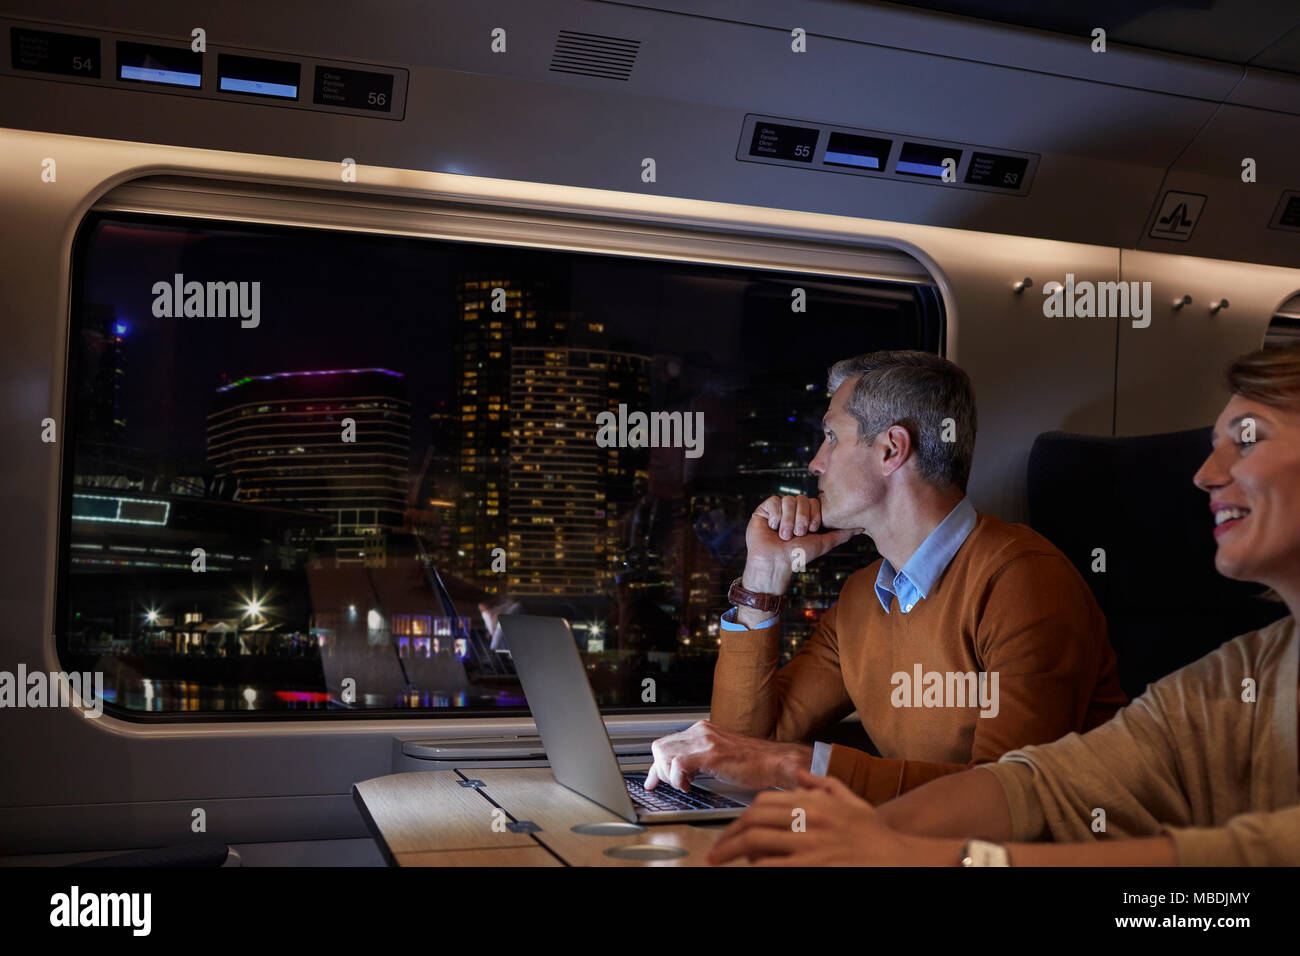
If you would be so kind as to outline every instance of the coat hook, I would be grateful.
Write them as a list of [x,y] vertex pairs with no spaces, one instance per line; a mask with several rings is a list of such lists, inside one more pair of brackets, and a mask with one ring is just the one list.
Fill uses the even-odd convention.
[[1189,294],[1185,294],[1179,299],[1175,300],[1172,304],[1172,308],[1176,311],[1193,302],[1192,298]]
[[1027,277],[1022,280],[1013,284],[1013,289],[1016,294],[1021,294],[1025,289],[1033,287],[1033,280]]
[[1229,307],[1229,303],[1226,298],[1220,300],[1212,305],[1209,310],[1211,314],[1214,314],[1221,310]]

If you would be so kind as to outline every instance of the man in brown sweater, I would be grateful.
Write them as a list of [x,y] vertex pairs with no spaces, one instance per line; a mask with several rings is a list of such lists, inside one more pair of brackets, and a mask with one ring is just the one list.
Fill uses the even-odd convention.
[[[715,865],[742,855],[794,865],[1201,866],[1300,865],[1300,787],[1297,780],[1297,684],[1300,632],[1292,615],[1261,629],[1238,637],[1203,658],[1155,682],[1114,719],[1086,734],[1071,733],[1054,742],[1020,748],[969,772],[946,777],[874,809],[834,780],[803,773],[798,781],[807,789],[763,793],[750,811],[723,834],[708,855]],[[804,810],[806,830],[791,834],[791,808]]]
[[[1125,704],[1103,616],[1080,574],[1052,544],[1030,529],[976,513],[965,493],[974,448],[976,417],[970,378],[952,362],[924,352],[876,352],[837,363],[830,371],[824,441],[809,469],[818,477],[819,497],[770,497],[756,510],[746,531],[747,563],[728,597],[738,607],[723,616],[710,719],[657,741],[646,787],[663,780],[683,790],[696,774],[707,773],[750,787],[793,787],[800,769],[837,777],[871,802],[881,802],[939,776],[997,759],[1008,751],[1100,725]],[[809,563],[858,533],[870,534],[883,558],[850,577],[814,632],[784,668],[778,668],[780,640],[779,609],[797,563],[796,548]],[[809,747],[807,739],[855,710],[881,758],[840,745]]]
[[[1232,396],[1216,421],[1210,454],[1191,480],[1208,495],[1216,546],[1214,567],[1227,578],[1266,585],[1291,614],[1259,630],[1240,635],[1199,660],[1151,684],[1141,696],[1102,726],[1045,744],[1023,746],[968,772],[944,776],[876,809],[835,779],[799,771],[800,790],[766,792],[720,837],[708,856],[715,865],[742,856],[786,865],[1111,866],[1300,865],[1300,782],[1297,778],[1300,634],[1300,345],[1254,351],[1231,362],[1224,377]],[[795,833],[790,825],[794,809],[805,825]]]

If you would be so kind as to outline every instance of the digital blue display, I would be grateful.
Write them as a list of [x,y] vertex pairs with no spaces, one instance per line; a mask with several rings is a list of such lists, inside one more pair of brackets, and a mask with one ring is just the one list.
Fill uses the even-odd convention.
[[222,76],[220,80],[220,90],[230,92],[237,92],[295,99],[297,95],[297,86],[269,83],[260,81],[231,78]]
[[218,59],[218,87],[220,91],[255,96],[295,100],[299,97],[300,64],[294,62],[221,54]]
[[202,85],[203,55],[185,48],[169,47],[118,41],[116,45],[117,54],[118,76],[119,80],[164,85],[179,86],[198,89]]
[[944,160],[952,160],[954,173],[961,160],[962,150],[953,148],[910,143],[904,143],[895,168],[896,173],[939,179],[944,178]]
[[846,166],[875,170],[882,170],[888,157],[891,146],[891,140],[836,132],[831,132],[828,144],[823,160],[824,164]]
[[188,73],[152,68],[125,66],[120,67],[120,79],[193,87],[199,87],[201,83],[201,74]]
[[872,169],[880,169],[880,160],[873,156],[861,156],[851,153],[833,152],[828,150],[825,155],[824,162],[833,165],[846,165]]
[[897,171],[912,174],[929,176],[941,178],[943,174],[943,166],[923,163],[900,161],[897,165]]

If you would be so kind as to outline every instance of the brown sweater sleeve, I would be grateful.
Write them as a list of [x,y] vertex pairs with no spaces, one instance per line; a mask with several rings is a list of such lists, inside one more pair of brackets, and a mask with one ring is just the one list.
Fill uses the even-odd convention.
[[[1013,842],[1050,838],[1057,843],[1166,835],[1172,839],[1181,865],[1296,865],[1300,860],[1300,795],[1296,775],[1296,726],[1297,678],[1294,618],[1285,619],[1230,641],[1217,650],[1150,685],[1144,693],[1109,722],[1084,734],[1070,734],[1053,743],[1016,750],[987,767],[1001,782],[1011,817]],[[1259,697],[1243,697],[1243,678],[1255,680]],[[1105,826],[1099,833],[1092,825],[1098,809],[1104,810]]]
[[994,706],[989,717],[976,717],[970,762],[942,763],[875,757],[842,745],[834,745],[826,771],[872,803],[882,803],[935,778],[996,760],[1005,752],[1028,745],[1048,743],[1072,732],[1088,729],[1100,714],[1108,719],[1126,700],[1115,675],[1114,658],[1107,639],[1105,619],[1078,573],[1063,556],[1034,552],[1016,557],[991,579],[976,611],[975,642],[982,670],[989,672],[989,685]]
[[833,744],[826,774],[842,781],[852,790],[872,804],[882,803],[938,777],[968,769],[977,764],[969,763],[941,763],[876,757],[851,747]]
[[835,604],[823,614],[814,631],[784,668],[778,668],[781,627],[779,621],[764,629],[747,631],[722,631],[714,678],[710,720],[720,727],[754,737],[786,742],[807,740],[811,734],[851,713],[854,707],[843,682],[839,661]]
[[977,719],[971,757],[973,764],[996,760],[1012,749],[1054,741],[1071,732],[1081,732],[1109,719],[1128,702],[1119,684],[1105,618],[1082,577],[1063,555],[1038,553],[1016,557],[992,578],[985,596],[976,633],[976,652],[985,671],[998,675],[997,717]]

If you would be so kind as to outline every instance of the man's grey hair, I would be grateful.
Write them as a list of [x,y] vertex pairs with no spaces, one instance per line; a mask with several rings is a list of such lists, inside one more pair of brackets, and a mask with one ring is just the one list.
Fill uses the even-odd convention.
[[[828,371],[828,395],[832,395],[849,377],[860,376],[846,402],[846,409],[858,421],[860,438],[868,442],[895,424],[908,429],[920,477],[939,488],[953,485],[965,493],[970,473],[976,437],[976,406],[970,378],[958,365],[940,356],[920,351],[893,350],[868,353],[837,362]],[[954,440],[945,442],[945,419],[953,419],[946,433]]]

